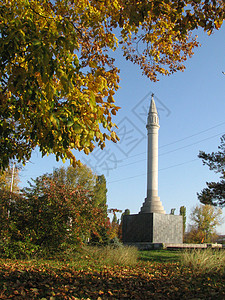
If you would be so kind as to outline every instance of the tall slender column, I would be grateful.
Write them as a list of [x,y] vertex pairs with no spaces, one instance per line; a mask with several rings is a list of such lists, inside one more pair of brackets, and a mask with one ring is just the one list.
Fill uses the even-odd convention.
[[165,214],[165,212],[159,197],[158,196],[158,131],[160,127],[159,124],[159,120],[157,111],[155,103],[152,95],[151,103],[148,115],[147,125],[146,126],[148,133],[148,142],[147,165],[147,197],[146,197],[142,207],[140,213],[160,213]]

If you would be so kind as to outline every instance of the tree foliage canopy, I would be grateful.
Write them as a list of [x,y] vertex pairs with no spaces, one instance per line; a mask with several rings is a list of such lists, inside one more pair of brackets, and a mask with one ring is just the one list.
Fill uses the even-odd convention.
[[216,152],[212,152],[211,154],[206,154],[205,152],[201,151],[200,150],[199,157],[203,160],[203,164],[208,166],[209,168],[217,173],[220,173],[220,178],[221,180],[217,182],[207,182],[207,187],[203,189],[200,193],[197,194],[199,199],[201,203],[205,204],[209,204],[217,206],[224,207],[225,205],[225,134],[221,139],[221,144],[218,148],[220,149]]
[[[32,255],[36,253],[43,253],[47,254],[62,251],[66,249],[73,249],[83,244],[93,234],[98,237],[100,243],[102,239],[101,235],[103,228],[106,236],[109,228],[106,203],[99,204],[96,200],[93,193],[96,181],[95,177],[87,167],[83,166],[74,168],[79,169],[72,173],[73,167],[56,169],[52,174],[45,174],[37,178],[25,188],[21,194],[11,194],[6,190],[0,190],[0,219],[1,223],[0,242],[0,253],[6,256]],[[90,190],[85,183],[85,177],[90,184]],[[84,187],[79,184],[84,182]],[[10,215],[7,213],[10,209]]]
[[93,192],[94,194],[95,202],[99,205],[106,205],[107,197],[107,191],[106,184],[106,180],[104,175],[99,175],[98,177],[97,175],[96,181]]
[[196,39],[191,37],[191,32],[200,26],[209,33],[221,26],[224,18],[224,6],[222,0],[151,0],[134,1],[130,0],[28,0],[0,0],[0,112],[0,168],[7,167],[10,159],[15,158],[25,163],[30,158],[32,150],[38,145],[43,156],[49,153],[54,153],[57,160],[69,158],[72,164],[77,164],[71,149],[83,150],[87,154],[94,149],[95,143],[103,149],[106,138],[116,142],[118,138],[113,130],[112,116],[120,109],[114,104],[113,95],[118,88],[119,72],[110,53],[120,45],[125,58],[139,65],[145,75],[152,80],[157,80],[157,74],[168,74],[184,69],[183,62],[193,54],[193,48],[197,46]]
[[186,207],[185,206],[181,206],[180,209],[180,214],[183,218],[183,233],[185,233],[186,227]]
[[210,205],[196,205],[192,210],[190,217],[193,226],[192,230],[194,230],[197,239],[198,238],[204,239],[205,242],[210,242],[212,237],[215,232],[215,230],[216,226],[221,225],[223,221],[222,217],[222,212],[221,208],[215,208],[214,206]]

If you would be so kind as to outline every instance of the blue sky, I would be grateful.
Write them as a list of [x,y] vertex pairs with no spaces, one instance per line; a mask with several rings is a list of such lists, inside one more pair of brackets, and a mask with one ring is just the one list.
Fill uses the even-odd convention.
[[[142,76],[141,71],[137,66],[125,60],[119,52],[115,54],[121,77],[120,88],[115,97],[117,105],[122,108],[113,120],[119,126],[118,133],[121,139],[120,143],[107,142],[106,147],[103,151],[96,150],[88,156],[84,154],[75,152],[75,155],[90,167],[98,174],[106,175],[108,193],[107,195],[108,207],[124,210],[128,207],[132,213],[138,213],[146,196],[147,162],[147,140],[146,119],[152,91],[155,95],[155,101],[160,117],[159,144],[159,195],[166,213],[170,213],[171,208],[176,208],[175,214],[179,213],[180,206],[186,206],[188,216],[192,207],[198,204],[197,195],[205,185],[206,181],[217,180],[218,176],[208,169],[197,156],[200,150],[207,152],[216,151],[220,142],[220,138],[225,132],[225,77],[222,73],[225,69],[225,26],[221,30],[217,31],[209,37],[204,32],[197,32],[201,46],[195,50],[194,56],[186,62],[186,71],[173,74],[168,77],[160,77],[157,83],[150,82],[146,77]],[[36,150],[33,154],[31,160],[21,171],[21,186],[25,186],[27,181],[31,178],[35,178],[47,172],[52,172],[54,168],[63,165],[61,162],[57,163],[53,155],[42,158],[40,153]],[[225,224],[217,229],[221,234],[225,234]]]

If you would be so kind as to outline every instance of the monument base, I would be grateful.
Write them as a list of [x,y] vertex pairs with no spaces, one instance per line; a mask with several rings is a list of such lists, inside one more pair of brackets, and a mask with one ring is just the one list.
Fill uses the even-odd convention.
[[122,231],[122,237],[123,243],[127,244],[132,243],[169,243],[178,244],[183,243],[183,217],[179,215],[170,215],[155,213],[140,213],[142,214],[125,215],[123,216]]
[[152,196],[149,198],[145,198],[145,202],[143,204],[139,213],[150,213],[154,212],[162,214],[165,214],[165,211],[160,200],[160,197],[156,196]]

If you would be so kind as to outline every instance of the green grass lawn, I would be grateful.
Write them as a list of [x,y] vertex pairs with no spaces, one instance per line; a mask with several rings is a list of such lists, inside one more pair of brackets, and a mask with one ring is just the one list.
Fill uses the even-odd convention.
[[[144,299],[225,299],[225,276],[223,268],[217,269],[203,270],[186,265],[181,263],[181,252],[169,251],[164,250],[156,251],[142,251],[138,252],[134,249],[106,249],[100,248],[96,249],[90,248],[82,252],[75,254],[69,258],[58,260],[54,259],[48,260],[20,260],[0,259],[0,299],[39,299],[43,300],[72,299]],[[198,253],[197,260],[198,262],[201,258]]]
[[180,251],[162,250],[153,250],[149,251],[139,251],[139,258],[141,261],[145,261],[161,263],[166,262],[179,262],[181,258],[181,253]]

